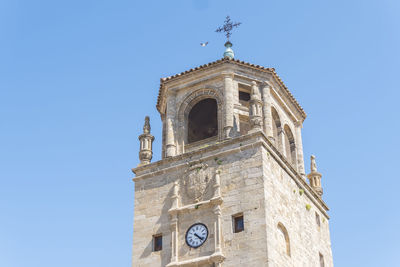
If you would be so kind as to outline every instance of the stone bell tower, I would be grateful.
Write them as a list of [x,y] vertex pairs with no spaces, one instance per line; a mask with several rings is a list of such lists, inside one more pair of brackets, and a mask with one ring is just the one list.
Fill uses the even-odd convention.
[[310,174],[306,177],[304,164],[301,131],[306,114],[274,70],[234,59],[230,42],[224,58],[161,80],[157,106],[163,124],[162,141],[162,159],[151,164],[153,137],[150,133],[150,123],[147,117],[143,134],[139,137],[141,146],[140,157],[141,163],[134,169],[135,199],[133,248],[132,266],[148,267],[163,266],[256,266],[329,267],[333,266],[329,229],[328,207],[322,199],[321,175],[316,168],[315,158],[312,158]]

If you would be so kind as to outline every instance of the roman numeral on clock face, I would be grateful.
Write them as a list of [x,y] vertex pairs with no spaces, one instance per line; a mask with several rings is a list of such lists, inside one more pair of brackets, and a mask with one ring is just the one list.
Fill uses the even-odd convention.
[[208,235],[208,229],[206,225],[201,223],[197,223],[189,227],[189,228],[186,233],[186,242],[188,246],[193,248],[197,248],[203,245],[207,239]]

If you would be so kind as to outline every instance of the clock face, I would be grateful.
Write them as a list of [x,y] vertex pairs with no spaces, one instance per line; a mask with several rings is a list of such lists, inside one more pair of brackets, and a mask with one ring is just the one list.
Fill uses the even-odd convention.
[[208,236],[208,231],[207,226],[201,223],[196,223],[189,228],[186,233],[186,241],[187,245],[193,248],[197,248],[204,244]]

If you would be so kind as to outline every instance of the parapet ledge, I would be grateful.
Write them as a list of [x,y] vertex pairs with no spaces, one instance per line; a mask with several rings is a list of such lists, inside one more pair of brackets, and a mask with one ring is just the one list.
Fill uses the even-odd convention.
[[199,257],[196,258],[183,261],[176,262],[172,262],[165,266],[168,267],[175,267],[194,266],[199,266],[203,264],[207,264],[220,263],[225,259],[225,257],[221,252],[217,252],[213,254],[212,255]]
[[179,170],[190,162],[201,160],[203,161],[210,160],[216,157],[220,157],[253,148],[263,146],[270,153],[292,178],[300,188],[304,190],[313,203],[322,211],[327,218],[329,218],[326,212],[329,208],[318,194],[311,187],[306,181],[288,161],[285,157],[273,144],[262,131],[257,131],[252,133],[251,133],[222,141],[218,143],[193,151],[160,160],[156,162],[134,168],[131,170],[137,175],[132,181],[136,181],[157,175]]
[[220,197],[215,197],[211,199],[203,201],[198,202],[193,204],[186,205],[181,207],[173,208],[169,209],[168,213],[171,215],[182,213],[186,213],[190,212],[194,210],[202,209],[206,208],[210,206],[214,206],[221,205],[223,201],[223,198],[219,196]]
[[[260,137],[260,133],[256,132],[250,134],[244,135],[229,139],[220,141],[214,144],[181,154],[171,157],[165,158],[155,162],[145,165],[139,166],[131,169],[133,173],[140,176],[160,171],[163,171],[169,167],[173,163],[175,164],[180,161],[184,162],[186,164],[190,158],[190,161],[194,161],[202,157],[203,155],[216,150],[222,150],[227,146],[234,145],[235,143],[242,144],[240,147],[242,151],[245,147],[249,147],[243,144],[243,143],[252,139],[255,137]],[[252,142],[251,145],[255,145]],[[132,179],[135,180],[136,178]]]

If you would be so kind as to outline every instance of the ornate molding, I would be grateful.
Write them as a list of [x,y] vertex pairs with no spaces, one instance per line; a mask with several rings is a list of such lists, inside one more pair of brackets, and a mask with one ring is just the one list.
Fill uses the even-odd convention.
[[216,100],[218,108],[221,108],[222,102],[222,97],[218,89],[219,88],[212,88],[211,86],[207,86],[206,88],[199,89],[188,94],[181,103],[181,104],[178,111],[178,119],[179,121],[183,121],[192,107],[200,101],[206,98],[212,98]]
[[225,258],[225,256],[221,253],[215,253],[209,256],[198,257],[193,259],[177,262],[172,262],[165,266],[168,267],[173,267],[194,266],[198,266],[201,264],[205,264],[209,263],[210,264],[214,263],[218,264],[222,262]]
[[173,208],[169,209],[168,213],[171,215],[183,213],[188,213],[193,211],[198,210],[204,209],[220,205],[223,203],[223,198],[221,197],[217,197],[209,200],[201,201],[197,203],[191,204],[176,208]]

